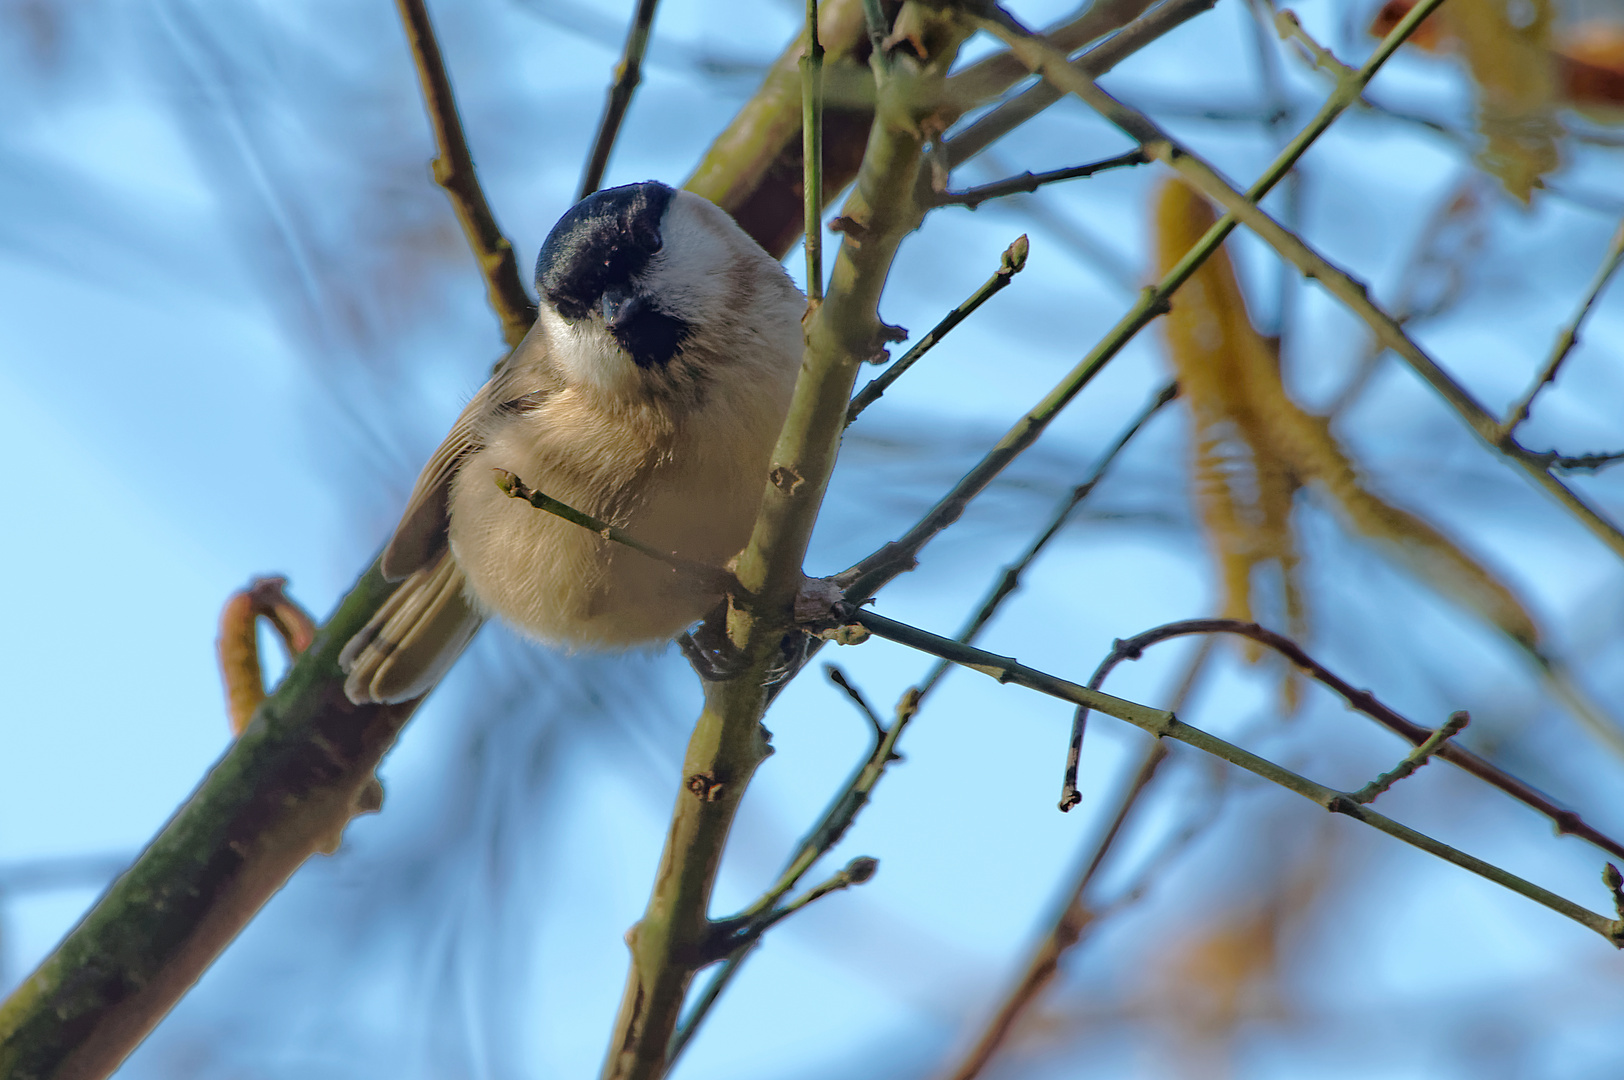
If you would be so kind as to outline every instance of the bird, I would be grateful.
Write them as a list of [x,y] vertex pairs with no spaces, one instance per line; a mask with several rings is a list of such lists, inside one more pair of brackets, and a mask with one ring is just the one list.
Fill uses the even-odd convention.
[[716,577],[688,574],[514,498],[496,485],[499,470],[662,551],[708,566],[723,567],[748,541],[801,363],[806,299],[779,262],[749,237],[725,211],[698,195],[650,181],[600,190],[569,208],[547,236],[536,262],[537,318],[527,335],[471,400],[422,471],[380,560],[382,574],[400,585],[340,653],[346,696],[356,704],[405,702],[424,695],[440,680],[487,618],[496,617],[532,639],[570,649],[620,650],[667,641],[701,618],[722,599]]

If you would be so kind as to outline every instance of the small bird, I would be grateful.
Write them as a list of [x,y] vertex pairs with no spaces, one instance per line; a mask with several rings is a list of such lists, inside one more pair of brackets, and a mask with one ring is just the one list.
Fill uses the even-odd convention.
[[716,586],[531,506],[498,488],[494,474],[504,469],[543,493],[624,530],[640,541],[694,562],[721,567],[747,544],[800,365],[805,298],[781,266],[722,210],[703,198],[653,181],[599,191],[566,211],[540,250],[536,271],[539,316],[526,337],[468,405],[422,472],[380,564],[386,579],[405,580],[341,654],[347,696],[356,703],[407,701],[431,690],[487,617],[497,616],[530,637],[568,647],[615,649],[669,640],[721,600]]

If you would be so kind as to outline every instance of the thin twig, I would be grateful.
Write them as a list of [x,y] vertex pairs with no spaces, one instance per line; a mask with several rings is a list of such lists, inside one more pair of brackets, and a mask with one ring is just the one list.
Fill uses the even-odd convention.
[[[1254,623],[1230,619],[1194,619],[1169,623],[1117,642],[1091,678],[1090,686],[1098,686],[1119,662],[1138,658],[1149,646],[1179,637],[1220,633],[1237,634],[1269,647],[1344,699],[1348,705],[1415,745],[1422,745],[1434,732],[1411,721],[1379,701],[1370,691],[1358,689],[1318,662],[1291,639]],[[1557,835],[1574,835],[1617,857],[1624,858],[1624,845],[1588,825],[1577,813],[1560,806],[1530,786],[1456,743],[1448,742],[1436,754],[1552,820]]]
[[868,721],[877,741],[885,737],[885,726],[862,693],[837,664],[825,663],[824,670],[827,678],[850,698]]
[[821,303],[824,291],[822,256],[822,174],[823,154],[822,141],[823,107],[822,73],[824,53],[818,30],[818,0],[807,0],[807,21],[808,51],[801,61],[803,80],[802,94],[804,241],[808,302],[814,304]]
[[1101,161],[1038,173],[1026,172],[1010,178],[961,191],[942,191],[936,199],[936,206],[960,206],[973,210],[988,200],[1018,194],[1029,194],[1048,184],[1092,176],[1103,171],[1146,164],[1149,160],[1141,148]]
[[1159,737],[1179,740],[1300,795],[1329,811],[1356,819],[1407,844],[1467,870],[1554,911],[1597,933],[1616,947],[1624,947],[1624,921],[1607,918],[1538,885],[1356,803],[1347,793],[1330,788],[1179,720],[1169,711],[1152,709],[1059,678],[1005,657],[964,645],[849,604],[841,604],[841,615],[875,635],[966,666],[1004,683],[1013,683],[1052,697],[1107,713]]
[[596,136],[584,170],[576,201],[583,199],[600,188],[617,137],[633,95],[641,79],[641,69],[658,0],[638,0],[626,37],[620,62],[616,67]]
[[1355,70],[1340,60],[1327,48],[1318,43],[1306,30],[1295,13],[1289,9],[1275,11],[1273,22],[1280,39],[1294,42],[1300,46],[1313,66],[1324,70],[1339,80],[1351,76]]
[[1591,309],[1613,275],[1624,262],[1624,221],[1622,221],[1612,238],[1602,263],[1575,312],[1560,332],[1545,364],[1530,387],[1509,409],[1499,428],[1500,439],[1509,438],[1518,426],[1528,417],[1533,401],[1543,388],[1555,380],[1562,364],[1578,342],[1580,328]]
[[[1021,1017],[1036,1002],[1057,974],[1062,958],[1081,941],[1086,931],[1097,922],[1098,913],[1084,898],[1144,794],[1150,790],[1169,751],[1165,740],[1153,740],[1121,795],[1111,819],[1071,881],[1043,939],[1034,948],[1018,978],[958,1065],[947,1076],[949,1080],[974,1080],[1007,1039]],[[1193,656],[1168,704],[1169,712],[1183,710],[1211,654],[1210,639],[1205,639]]]
[[456,102],[424,0],[397,0],[419,78],[423,97],[439,151],[433,162],[433,178],[447,193],[486,283],[489,302],[499,319],[504,339],[511,348],[522,340],[534,320],[534,308],[521,280],[512,246],[500,230],[479,183],[460,120]]
[[725,934],[726,944],[717,947],[733,949],[755,943],[770,929],[785,919],[831,893],[864,883],[872,878],[878,867],[878,860],[868,856],[859,856],[849,861],[844,868],[791,902],[753,918],[718,921]]
[[1024,268],[1029,249],[1028,238],[1023,233],[1001,255],[1000,267],[978,290],[952,310],[934,327],[902,356],[853,397],[848,408],[846,421],[848,425],[868,407],[881,397],[892,384],[952,330],[988,300],[1010,284],[1014,275]]
[[1548,468],[1564,472],[1596,472],[1624,460],[1624,452],[1603,452],[1577,455],[1541,454],[1533,455],[1542,459]]
[[621,528],[600,520],[530,487],[520,478],[505,469],[492,469],[496,486],[510,497],[528,502],[537,509],[556,516],[596,534],[607,541],[624,546],[671,568],[673,572],[687,574],[721,591],[731,591],[739,587],[732,575],[724,569],[684,558],[673,553],[656,548],[639,540]]
[[[1153,9],[1072,62],[1078,70],[1094,79],[1106,74],[1118,63],[1215,5],[1216,0],[1171,0]],[[945,143],[945,158],[949,169],[955,169],[1063,98],[1064,94],[1044,82],[1039,82],[982,115]]]
[[1457,711],[1451,715],[1447,722],[1411,751],[1393,770],[1381,774],[1356,792],[1351,797],[1360,804],[1368,804],[1391,788],[1396,783],[1412,775],[1442,748],[1444,743],[1460,732],[1469,722],[1469,714],[1464,711]]
[[[1167,383],[1127,426],[1113,443],[1101,456],[1087,475],[1056,508],[1049,521],[1019,557],[1005,567],[974,613],[959,632],[956,639],[967,644],[974,641],[1006,598],[1019,589],[1022,576],[1046,547],[1063,529],[1080,506],[1095,490],[1117,458],[1157,412],[1178,396],[1177,383]],[[947,661],[938,661],[917,686],[919,698],[927,696],[951,666]]]

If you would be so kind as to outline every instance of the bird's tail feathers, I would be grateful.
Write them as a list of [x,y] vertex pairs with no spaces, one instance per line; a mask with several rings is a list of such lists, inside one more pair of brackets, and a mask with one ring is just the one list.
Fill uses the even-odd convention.
[[347,675],[345,694],[355,704],[403,702],[426,694],[447,672],[483,621],[464,596],[464,575],[449,552],[443,552],[435,562],[412,573],[365,626],[345,646],[338,662]]

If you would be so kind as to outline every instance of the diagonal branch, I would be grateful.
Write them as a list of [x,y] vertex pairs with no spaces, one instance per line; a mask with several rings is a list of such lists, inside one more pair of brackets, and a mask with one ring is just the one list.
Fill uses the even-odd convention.
[[974,293],[952,310],[902,356],[862,388],[852,399],[848,409],[846,423],[850,424],[865,410],[882,396],[890,386],[956,327],[986,302],[1012,282],[1014,275],[1024,268],[1029,249],[1027,237],[1023,234],[1007,248],[1001,257],[999,269]]
[[511,348],[520,343],[534,319],[534,310],[520,277],[512,247],[497,225],[477,177],[449,79],[424,0],[396,0],[419,76],[422,92],[439,151],[433,163],[433,178],[447,193],[478,264],[492,307],[500,322],[504,339]]
[[1543,388],[1555,380],[1562,364],[1578,342],[1578,332],[1597,299],[1619,267],[1624,264],[1624,221],[1622,221],[1612,238],[1602,264],[1593,278],[1577,309],[1562,329],[1545,364],[1530,387],[1509,409],[1499,428],[1500,439],[1509,439],[1517,427],[1528,417],[1533,401]]
[[1226,761],[1308,799],[1328,811],[1355,819],[1422,851],[1467,870],[1539,904],[1601,935],[1616,947],[1624,948],[1624,919],[1612,920],[1501,868],[1459,850],[1355,802],[1349,794],[1327,787],[1178,719],[1169,711],[1151,709],[1059,678],[1005,657],[967,646],[848,604],[841,604],[840,616],[873,634],[964,666],[1004,683],[1013,683],[1046,695],[1115,716],[1160,738],[1173,738]]
[[[1382,703],[1369,691],[1358,689],[1317,661],[1291,639],[1259,625],[1232,619],[1191,619],[1167,624],[1118,641],[1091,678],[1090,686],[1098,686],[1118,663],[1140,657],[1144,650],[1157,643],[1188,635],[1237,634],[1274,650],[1311,677],[1341,697],[1350,706],[1416,746],[1424,744],[1434,732],[1411,721]],[[1436,754],[1552,820],[1558,835],[1574,835],[1618,857],[1624,858],[1624,845],[1588,825],[1578,814],[1557,804],[1526,783],[1516,779],[1478,755],[1452,741],[1443,744]]]
[[627,34],[621,59],[615,70],[615,77],[608,92],[603,115],[584,171],[576,201],[580,201],[600,188],[618,134],[634,93],[641,80],[641,68],[658,0],[638,0]]

